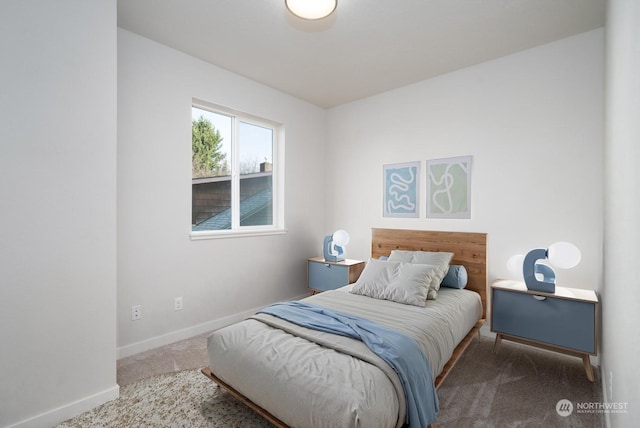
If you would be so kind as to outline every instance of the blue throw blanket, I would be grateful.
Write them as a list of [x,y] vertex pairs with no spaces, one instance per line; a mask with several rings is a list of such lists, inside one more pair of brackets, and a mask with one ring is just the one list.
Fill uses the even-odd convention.
[[285,320],[301,326],[325,332],[336,334],[361,340],[378,356],[394,368],[400,379],[405,393],[407,407],[408,425],[413,428],[426,427],[431,423],[435,422],[439,406],[438,400],[428,360],[415,341],[402,333],[385,327],[366,319],[303,302],[295,301],[278,303],[259,311]]

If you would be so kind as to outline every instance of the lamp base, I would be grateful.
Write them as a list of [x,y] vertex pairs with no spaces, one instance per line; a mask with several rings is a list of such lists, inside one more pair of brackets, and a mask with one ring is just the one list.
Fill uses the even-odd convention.
[[338,246],[339,245],[334,245],[333,240],[331,235],[329,235],[324,238],[323,251],[325,261],[333,262],[344,261],[345,259],[345,253],[342,247]]
[[[525,257],[523,263],[523,277],[528,290],[550,293],[555,293],[555,273],[549,266],[542,264],[537,264],[536,260],[546,258],[546,250],[542,249],[533,249]],[[536,279],[536,274],[542,275],[542,280]]]
[[526,285],[528,290],[549,293],[555,293],[555,283],[549,283],[538,281],[534,282],[536,283],[529,283],[525,282]]

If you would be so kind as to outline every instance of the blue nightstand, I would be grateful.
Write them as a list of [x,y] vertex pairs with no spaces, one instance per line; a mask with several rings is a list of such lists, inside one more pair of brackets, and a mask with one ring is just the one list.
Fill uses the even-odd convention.
[[315,257],[308,259],[308,286],[313,294],[324,291],[332,290],[352,283],[356,282],[363,270],[365,265],[365,261],[347,259],[347,260],[336,262],[325,261],[323,257]]
[[582,358],[588,380],[595,381],[589,355],[597,355],[597,320],[598,298],[595,292],[591,290],[557,287],[555,294],[528,290],[523,282],[506,280],[498,280],[491,285],[492,308],[491,321],[491,331],[496,333],[494,352],[503,339],[538,347]]

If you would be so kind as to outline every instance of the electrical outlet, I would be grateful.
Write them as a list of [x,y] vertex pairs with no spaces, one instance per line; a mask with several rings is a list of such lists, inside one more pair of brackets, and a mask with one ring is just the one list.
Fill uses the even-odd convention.
[[141,319],[142,317],[142,305],[136,305],[131,307],[131,319],[132,321]]
[[182,297],[176,297],[174,300],[174,311],[178,311],[183,309],[183,301]]

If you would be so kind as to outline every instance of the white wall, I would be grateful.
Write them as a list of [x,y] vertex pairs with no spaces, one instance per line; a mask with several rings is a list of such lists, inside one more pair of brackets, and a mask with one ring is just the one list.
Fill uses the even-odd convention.
[[[325,111],[319,108],[119,28],[118,33],[118,323],[120,356],[127,355],[217,327],[259,307],[276,301],[306,294],[306,259],[319,254],[322,246],[324,210],[323,197],[323,160],[325,133]],[[284,235],[191,241],[189,236],[191,216],[191,97],[201,99],[284,124],[286,130],[285,223],[288,233]],[[143,305],[143,320],[130,321],[131,305]],[[183,296],[184,310],[177,312],[173,311],[174,297]]]
[[116,4],[109,0],[84,1],[80,0],[32,1],[8,0],[0,8],[0,83],[0,281],[0,426],[47,427],[117,396],[116,373],[116,82]]
[[[557,270],[558,284],[600,291],[602,280],[602,193],[603,97],[603,30],[599,29],[451,73],[329,110],[326,162],[340,173],[331,176],[325,188],[327,202],[326,229],[346,228],[353,238],[347,250],[350,257],[366,259],[370,253],[370,227],[472,231],[488,233],[490,281],[508,275],[506,263],[510,256],[562,240],[573,242],[581,249],[583,257],[580,266],[570,270]],[[425,219],[425,160],[472,154],[472,218],[468,220]],[[382,218],[382,188],[383,164],[422,160],[421,219],[402,219]]]
[[603,298],[603,353],[602,360],[603,388],[606,401],[613,403],[626,404],[626,413],[613,413],[607,416],[608,426],[624,428],[637,426],[640,413],[640,371],[637,364],[637,356],[640,351],[640,335],[636,332],[639,319],[638,306],[640,299],[640,272],[637,268],[640,252],[638,244],[640,237],[640,199],[638,195],[640,180],[637,163],[640,159],[640,38],[640,5],[637,1],[625,0],[608,1],[606,41],[606,94],[605,161],[605,286]]
[[[115,294],[117,249],[117,324],[121,351],[131,353],[193,334],[272,301],[306,293],[306,258],[319,254],[322,235],[341,226],[352,234],[349,257],[368,257],[370,227],[472,230],[489,232],[491,278],[506,274],[505,261],[513,253],[562,239],[574,241],[583,250],[583,262],[577,269],[559,273],[559,280],[599,291],[602,274],[602,30],[594,31],[334,109],[327,114],[323,110],[123,30],[118,30],[117,59],[117,164],[116,159],[116,5],[110,1],[19,2],[5,2],[0,17],[0,47],[3,63],[15,65],[0,68],[0,80],[5,82],[0,104],[1,181],[0,312],[0,425],[47,426],[115,396],[116,311]],[[189,240],[190,202],[189,130],[191,97],[197,97],[286,124],[286,234],[267,237],[196,241]],[[473,216],[471,220],[425,220],[406,220],[382,219],[382,164],[473,154]],[[130,322],[130,306],[142,303],[144,319]],[[183,296],[185,310],[173,312],[173,297]],[[631,386],[616,380],[622,394]],[[117,230],[116,225],[116,168],[117,172]],[[340,173],[323,176],[325,169]]]

